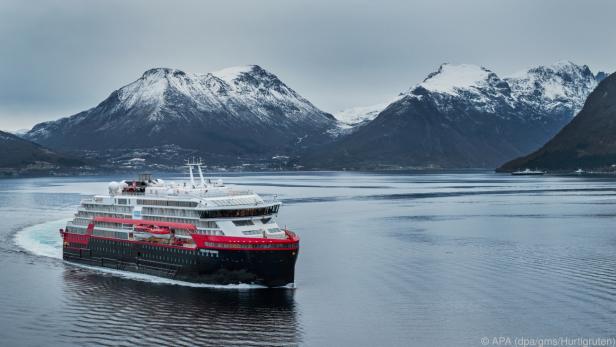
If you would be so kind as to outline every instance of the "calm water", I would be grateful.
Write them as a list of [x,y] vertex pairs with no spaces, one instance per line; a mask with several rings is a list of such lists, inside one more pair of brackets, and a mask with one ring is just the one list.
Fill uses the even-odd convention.
[[60,244],[57,229],[70,217],[85,194],[105,193],[107,182],[121,177],[59,178],[0,180],[0,236],[3,241],[0,246],[0,341],[2,346],[127,345],[286,345],[337,346],[346,345],[479,346],[481,337],[505,336],[514,337],[609,337],[616,331],[616,180],[575,177],[516,177],[486,173],[444,174],[383,174],[313,173],[309,174],[265,174],[224,177],[226,182],[247,186],[266,196],[276,194],[285,202],[278,219],[302,237],[295,289],[261,289],[244,286],[225,288],[191,287],[145,277],[107,273],[63,263],[58,257]]

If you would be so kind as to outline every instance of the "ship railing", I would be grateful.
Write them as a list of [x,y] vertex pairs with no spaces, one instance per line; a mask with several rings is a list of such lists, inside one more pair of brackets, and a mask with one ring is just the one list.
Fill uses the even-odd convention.
[[297,235],[293,232],[285,228],[284,231],[288,238],[288,239],[293,240],[298,240],[298,239]]

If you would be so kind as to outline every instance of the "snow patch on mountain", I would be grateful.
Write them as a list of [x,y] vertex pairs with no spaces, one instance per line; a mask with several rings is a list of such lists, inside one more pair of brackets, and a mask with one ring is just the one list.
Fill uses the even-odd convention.
[[465,64],[455,65],[446,63],[441,65],[437,71],[429,75],[423,82],[418,85],[432,92],[455,94],[461,90],[473,88],[480,88],[486,85],[493,72],[482,67],[469,64]]
[[246,73],[250,73],[254,69],[255,65],[247,65],[245,66],[237,66],[225,68],[217,71],[211,72],[212,75],[217,77],[223,80],[228,83],[231,83],[243,74]]
[[386,102],[368,106],[353,107],[336,112],[333,114],[338,122],[338,126],[343,129],[347,129],[363,125],[375,119],[381,111],[382,111],[390,104],[400,99],[403,95],[399,95],[394,98]]
[[600,74],[594,75],[587,65],[580,66],[569,61],[560,61],[551,65],[534,67],[513,74],[505,79],[511,88],[512,95],[517,101],[529,104],[533,107],[549,112],[557,111],[558,109],[569,108],[574,115],[580,110],[589,94],[597,85],[601,78]]
[[357,125],[361,123],[367,122],[372,120],[390,103],[381,103],[376,105],[355,107],[347,109],[334,113],[334,117],[339,121],[342,127],[352,127]]
[[173,70],[168,69],[153,69],[146,71],[140,79],[120,89],[118,93],[118,97],[122,103],[118,106],[128,109],[138,104],[146,104],[150,105],[161,106],[163,102],[163,97],[165,90],[169,87],[169,82],[166,77],[166,73]]
[[438,70],[428,75],[424,81],[414,86],[403,94],[413,98],[429,97],[443,113],[454,110],[454,104],[466,104],[465,108],[473,108],[496,114],[504,107],[509,108],[513,107],[514,102],[510,95],[509,86],[493,72],[483,67],[469,64],[463,64],[457,65],[445,63],[440,66]]

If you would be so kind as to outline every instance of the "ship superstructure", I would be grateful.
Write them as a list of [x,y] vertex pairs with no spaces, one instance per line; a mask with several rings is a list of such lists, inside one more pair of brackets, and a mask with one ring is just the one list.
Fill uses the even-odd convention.
[[98,195],[84,200],[74,217],[61,232],[64,242],[64,259],[89,264],[157,275],[195,282],[223,284],[232,283],[254,283],[272,286],[281,286],[294,282],[294,267],[299,247],[299,239],[294,233],[279,227],[275,220],[282,202],[274,200],[266,201],[252,191],[226,186],[221,179],[211,180],[204,177],[201,162],[188,162],[190,181],[182,183],[165,182],[148,174],[139,175],[138,179],[119,182],[111,182],[108,187],[108,195]]

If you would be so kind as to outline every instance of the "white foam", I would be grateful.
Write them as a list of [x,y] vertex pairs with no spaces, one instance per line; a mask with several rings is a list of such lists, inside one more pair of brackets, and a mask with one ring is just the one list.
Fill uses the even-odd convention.
[[49,257],[58,259],[62,259],[62,240],[59,234],[59,229],[65,227],[69,219],[63,219],[61,220],[52,221],[27,227],[19,231],[15,235],[14,240],[17,245],[23,249],[35,255]]
[[199,288],[231,289],[260,289],[267,288],[269,287],[253,284],[237,284],[221,285],[197,283],[176,280],[150,275],[131,272],[127,272],[113,269],[91,266],[65,261],[68,264],[82,268],[116,276],[128,279],[152,283],[185,286]]
[[[59,234],[59,229],[65,227],[69,219],[61,219],[30,226],[22,229],[15,234],[14,240],[17,245],[31,254],[53,258],[62,259],[62,240]],[[269,287],[252,284],[236,284],[222,285],[195,283],[170,279],[149,275],[91,266],[64,261],[71,265],[102,273],[108,274],[128,279],[152,283],[204,288],[227,289],[237,290],[254,289],[261,289]],[[294,284],[290,284],[281,288],[295,288]]]

